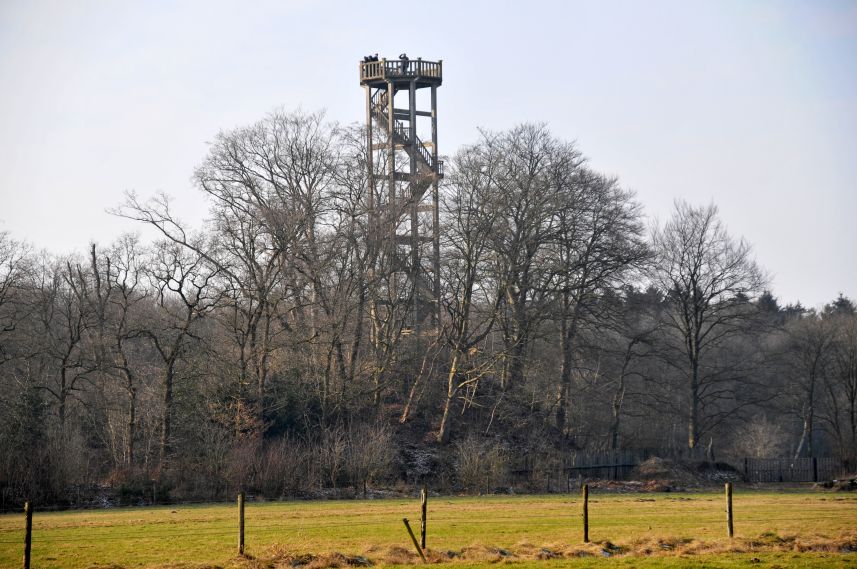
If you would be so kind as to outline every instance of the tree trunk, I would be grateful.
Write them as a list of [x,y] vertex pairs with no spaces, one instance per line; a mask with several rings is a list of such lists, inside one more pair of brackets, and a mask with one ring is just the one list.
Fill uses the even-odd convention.
[[807,436],[807,445],[808,453],[810,458],[814,457],[814,412],[814,405],[811,405],[809,411],[808,418],[806,426]]
[[794,458],[796,459],[800,458],[807,439],[808,430],[808,422],[806,416],[804,419],[803,426],[800,439],[795,452]]
[[619,447],[619,435],[621,419],[621,414],[624,401],[625,390],[625,380],[630,362],[632,358],[634,344],[635,345],[639,339],[635,338],[629,344],[624,357],[618,380],[618,385],[612,403],[612,419],[610,431],[611,437],[611,448],[616,451]]
[[63,359],[60,369],[60,388],[58,392],[58,416],[60,428],[60,435],[64,437],[65,435],[66,409],[68,389],[67,388],[67,374],[66,359]]
[[507,387],[512,386],[516,386],[520,387],[523,382],[524,353],[526,346],[522,338],[518,335],[516,335],[516,341],[512,347],[511,352],[511,359],[509,367],[509,379]]
[[159,460],[161,472],[167,469],[168,456],[170,451],[171,423],[171,415],[173,396],[174,362],[169,362],[164,379],[163,412],[163,416],[161,428],[161,434]]
[[571,345],[568,332],[568,326],[564,317],[561,326],[561,355],[562,357],[556,416],[556,422],[557,428],[561,436],[565,439],[566,419],[566,412],[571,384],[571,366],[572,364]]
[[849,403],[850,422],[851,436],[851,454],[857,453],[857,405],[855,405],[855,399],[852,399]]
[[270,329],[271,325],[271,316],[269,308],[266,302],[265,307],[265,322],[262,329],[261,350],[261,355],[257,356],[258,365],[257,370],[258,399],[260,424],[263,417],[266,393],[267,389],[267,381],[269,362],[270,341],[271,333]]
[[688,447],[693,450],[699,442],[699,391],[698,362],[694,359],[692,362],[690,389],[690,408],[688,430]]
[[126,453],[126,461],[128,466],[132,466],[135,459],[135,434],[136,412],[136,389],[133,385],[129,376],[128,383],[128,417],[127,430]]
[[568,293],[564,293],[563,303],[564,307],[561,325],[561,351],[562,357],[559,396],[556,418],[557,428],[564,438],[566,423],[566,411],[568,406],[571,388],[571,373],[573,365],[573,354],[578,318],[577,304],[569,316],[569,309],[570,301]]
[[375,368],[372,375],[373,395],[373,406],[377,408],[380,407],[381,399],[381,369]]
[[[816,376],[814,369],[811,369],[807,387],[806,398],[804,405],[804,423],[801,438],[795,458],[799,458],[804,446],[806,446],[809,457],[814,457],[813,439],[814,407]],[[817,359],[812,363],[815,367]]]
[[848,459],[853,460],[857,455],[857,366],[853,366],[850,371],[847,386],[849,416],[851,440]]
[[351,346],[348,368],[347,381],[352,384],[355,379],[355,372],[359,356],[363,331],[363,319],[365,307],[365,298],[366,300],[365,286],[361,280],[358,297],[353,339]]
[[610,430],[611,442],[611,449],[616,451],[619,447],[619,432],[620,428],[621,412],[625,389],[624,384],[624,372],[620,377],[619,382],[619,386],[614,396],[612,404],[612,418]]
[[447,381],[448,385],[447,394],[445,400],[443,413],[437,439],[440,444],[446,444],[449,442],[451,433],[451,408],[457,389],[456,382],[457,369],[460,356],[460,352],[456,350],[451,361],[450,368]]

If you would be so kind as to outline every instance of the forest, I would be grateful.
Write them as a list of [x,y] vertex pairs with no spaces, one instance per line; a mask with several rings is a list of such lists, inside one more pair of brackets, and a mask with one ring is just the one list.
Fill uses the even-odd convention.
[[744,457],[829,457],[857,464],[857,316],[854,301],[841,294],[819,309],[780,304],[750,243],[727,230],[715,204],[690,204],[677,199],[670,219],[650,224],[638,199],[615,178],[593,170],[578,145],[558,138],[544,124],[523,124],[505,131],[482,131],[478,139],[447,158],[440,190],[440,301],[419,331],[406,318],[415,291],[401,285],[401,268],[386,259],[370,228],[366,196],[384,189],[372,182],[363,129],[332,124],[320,113],[275,111],[253,124],[219,133],[192,176],[207,218],[199,228],[176,218],[168,195],[127,194],[105,208],[128,220],[129,233],[70,257],[43,252],[0,232],[0,489],[4,510],[30,499],[44,505],[88,505],[109,494],[133,501],[224,499],[240,489],[272,499],[428,483],[453,492],[488,478],[488,491],[505,484],[503,473],[520,457],[603,449],[694,449],[717,461],[739,461]]

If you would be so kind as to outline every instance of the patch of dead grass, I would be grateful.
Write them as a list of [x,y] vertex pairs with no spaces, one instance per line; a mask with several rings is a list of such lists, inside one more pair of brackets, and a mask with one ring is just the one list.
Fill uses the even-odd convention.
[[[765,532],[755,537],[714,540],[701,540],[671,537],[649,537],[636,539],[626,543],[615,543],[605,540],[582,544],[552,543],[539,545],[524,541],[508,548],[482,544],[473,544],[457,550],[427,549],[425,555],[430,564],[465,562],[469,563],[500,564],[509,562],[600,557],[704,556],[725,554],[781,552],[808,553],[857,553],[857,532],[843,534],[835,537],[819,536],[801,537]],[[343,569],[355,567],[423,564],[414,549],[401,546],[370,546],[361,554],[345,554],[340,552],[318,553],[297,552],[281,545],[274,545],[258,558],[235,558],[225,569]],[[160,569],[178,569],[179,566],[171,565]],[[197,569],[203,566],[182,566]]]
[[[209,563],[162,563],[164,564],[154,566],[154,569],[225,569],[228,567],[233,567],[233,565],[228,565],[224,567],[223,565],[213,565]],[[115,567],[119,569],[124,569],[122,565],[91,565],[89,569],[103,569],[106,567]],[[242,569],[245,567],[254,567],[256,566],[245,565],[241,565]]]

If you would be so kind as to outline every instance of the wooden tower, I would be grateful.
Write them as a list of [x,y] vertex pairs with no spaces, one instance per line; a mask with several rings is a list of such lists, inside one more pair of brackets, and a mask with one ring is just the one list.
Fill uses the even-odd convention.
[[[360,63],[360,83],[365,89],[369,184],[368,208],[370,257],[374,259],[374,268],[392,276],[388,286],[390,299],[407,305],[408,314],[405,320],[405,331],[417,335],[433,331],[439,326],[440,262],[438,184],[443,175],[443,162],[438,159],[437,138],[437,88],[442,84],[442,61],[434,62],[400,56],[400,59],[364,61]],[[430,110],[417,110],[417,94],[420,89],[430,89]]]

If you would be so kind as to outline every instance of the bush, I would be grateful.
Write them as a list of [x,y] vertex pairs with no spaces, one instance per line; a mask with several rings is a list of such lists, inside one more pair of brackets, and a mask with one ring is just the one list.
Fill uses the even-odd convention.
[[346,459],[346,472],[351,484],[357,488],[362,488],[365,496],[367,484],[390,476],[396,453],[396,449],[392,432],[388,426],[379,423],[374,425],[366,424],[360,425],[354,428],[349,432]]
[[141,469],[126,469],[115,469],[106,480],[106,484],[112,488],[115,498],[119,505],[140,505],[170,502],[170,485],[164,481],[154,479]]
[[729,453],[735,458],[749,457],[754,458],[760,458],[784,456],[788,448],[788,436],[780,425],[770,422],[764,417],[757,417],[745,426],[742,433],[733,443]]
[[335,489],[343,486],[344,470],[347,448],[347,437],[345,431],[340,427],[333,427],[323,430],[316,447],[317,462],[319,466],[318,487],[322,488],[329,487]]
[[503,447],[496,441],[482,439],[472,435],[456,443],[454,450],[458,484],[465,491],[478,493],[489,492],[501,485],[506,480],[509,463],[508,458]]
[[313,450],[307,445],[291,437],[284,437],[268,443],[259,470],[258,488],[264,497],[271,499],[289,496],[299,496],[311,492],[319,476],[313,457]]

